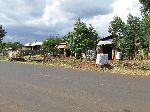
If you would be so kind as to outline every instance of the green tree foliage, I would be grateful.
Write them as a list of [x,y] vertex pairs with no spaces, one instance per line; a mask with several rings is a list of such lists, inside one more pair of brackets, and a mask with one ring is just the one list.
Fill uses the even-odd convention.
[[127,22],[127,24],[124,24],[121,19],[120,17],[114,17],[114,20],[112,21],[108,31],[113,35],[115,39],[114,44],[115,46],[123,51],[124,55],[128,60],[130,57],[135,58],[136,55],[142,52],[142,55],[144,52],[144,55],[148,55],[149,51],[150,52],[149,48],[150,42],[150,1],[148,0],[139,0],[142,5],[141,10],[141,11],[143,15],[142,20],[136,17],[134,17],[130,14],[129,14]]
[[62,42],[62,38],[59,38],[51,37],[47,39],[43,42],[42,48],[47,52],[52,52],[53,53],[55,49],[55,46],[61,42]]
[[6,48],[13,48],[13,43],[11,42],[7,42],[6,44]]
[[11,42],[7,42],[5,46],[5,48],[12,48],[13,50],[17,50],[22,48],[24,46],[19,42],[13,42],[15,43]]
[[0,44],[0,53],[5,49],[6,43],[2,42]]
[[113,37],[113,41],[115,49],[121,49],[120,46],[120,41],[122,36],[124,36],[123,33],[124,35],[125,25],[125,24],[120,17],[116,16],[112,19],[114,20],[110,22],[110,25],[108,31]]
[[141,36],[145,37],[143,39],[143,48],[144,54],[148,55],[150,52],[149,45],[150,47],[150,1],[148,0],[139,0],[142,5],[141,9],[142,15],[143,13],[142,24],[142,29],[143,35]]
[[134,17],[130,14],[129,14],[127,22],[125,31],[124,32],[124,37],[125,45],[123,45],[125,53],[126,53],[126,56],[131,56],[129,57],[133,59],[133,57],[134,59],[139,50],[140,49],[142,48],[142,38],[141,33],[142,35],[141,28],[141,23],[140,18],[136,17]]
[[22,48],[24,46],[19,42],[14,42],[13,45],[13,49],[17,50]]
[[91,24],[88,28],[84,22],[81,22],[80,18],[78,18],[74,26],[74,28],[72,32],[70,32],[65,36],[69,44],[70,48],[72,52],[72,53],[76,53],[77,54],[77,58],[81,58],[81,53],[84,53],[86,50],[91,49],[95,49],[98,41],[98,34],[94,28],[93,28]]
[[4,36],[5,38],[5,34],[8,32],[4,32],[6,31],[2,28],[2,25],[0,25],[0,44],[2,42],[3,38]]
[[150,13],[150,0],[139,0],[140,2],[143,6],[141,8],[142,13],[145,15],[149,15]]
[[131,58],[133,59],[139,52],[141,50],[146,51],[142,49],[148,49],[149,41],[149,31],[150,27],[149,19],[146,18],[141,21],[140,18],[136,17],[134,17],[130,14],[129,14],[126,25],[124,22],[123,23],[120,17],[114,17],[114,19],[110,24],[109,30],[108,31],[113,35],[114,39],[114,45],[124,53],[124,57],[127,59]]
[[148,54],[150,51],[149,52],[150,38],[150,15],[146,15],[148,16],[144,16],[142,20],[142,26],[141,24],[142,29],[141,27],[142,31],[143,41],[142,39],[143,43],[142,41],[142,47],[145,55],[149,55]]

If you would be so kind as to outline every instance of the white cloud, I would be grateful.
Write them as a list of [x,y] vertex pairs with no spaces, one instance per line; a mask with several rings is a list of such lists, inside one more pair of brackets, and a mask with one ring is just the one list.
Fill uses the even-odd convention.
[[127,18],[127,17],[129,14],[130,13],[134,16],[141,17],[140,8],[140,2],[139,4],[138,0],[115,0],[113,4],[112,4],[109,6],[113,8],[113,12],[109,14],[105,15],[100,15],[92,17],[94,18],[89,19],[85,19],[86,23],[88,24],[92,24],[95,29],[96,29],[100,36],[103,36],[101,37],[109,35],[108,30],[108,26],[109,28],[110,23],[113,19],[114,16],[118,16],[121,17],[124,22],[126,22]]
[[93,0],[95,1],[91,0],[87,0],[89,1],[83,0],[73,0],[75,1],[67,0],[63,0],[59,3],[61,3],[60,9],[66,12],[72,13],[75,14],[76,17],[87,18],[97,15],[104,15],[112,12],[112,8],[110,6],[113,2],[113,0]]
[[127,16],[128,16],[130,12],[133,16],[137,16],[140,17],[140,4],[138,0],[118,0],[114,2],[111,6],[113,7],[114,13],[113,14],[118,16],[121,17],[125,22],[127,20]]
[[112,20],[115,15],[120,16],[125,22],[129,13],[130,13],[135,16],[139,16],[140,18],[140,10],[139,12],[140,5],[138,1],[139,0],[87,0],[73,0],[75,1],[69,0],[12,0],[0,0],[1,7],[0,8],[0,24],[2,24],[6,29],[8,33],[5,39],[5,41],[22,41],[20,42],[30,41],[30,39],[41,40],[51,35],[63,35],[67,33],[69,31],[71,31],[76,19],[80,16],[82,20],[88,24],[92,24],[92,26],[96,29],[100,36],[104,36],[108,35],[108,32],[107,32],[110,21]]

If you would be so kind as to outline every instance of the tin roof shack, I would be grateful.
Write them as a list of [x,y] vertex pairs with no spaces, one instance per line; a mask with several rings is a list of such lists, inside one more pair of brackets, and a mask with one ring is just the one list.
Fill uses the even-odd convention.
[[56,47],[58,50],[59,48],[59,53],[57,53],[61,56],[68,57],[70,57],[71,51],[70,53],[69,45],[68,47],[67,43],[59,43]]
[[39,42],[35,41],[35,42],[25,44],[24,47],[24,49],[23,49],[26,53],[27,54],[32,54],[30,53],[35,54],[39,54],[41,50],[41,45],[42,47],[43,42]]
[[100,40],[97,45],[98,47],[97,52],[99,53],[108,54],[108,59],[110,60],[114,60],[114,56],[115,54],[113,48],[113,40],[112,36],[108,36],[106,37],[105,37],[101,39]]

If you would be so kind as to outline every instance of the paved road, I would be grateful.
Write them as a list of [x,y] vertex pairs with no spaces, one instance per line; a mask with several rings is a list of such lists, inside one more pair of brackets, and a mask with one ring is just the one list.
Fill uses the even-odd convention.
[[150,112],[150,78],[143,77],[139,77],[123,76],[115,74],[116,75],[106,73],[88,72],[77,70],[58,68],[44,67],[31,65],[21,64],[17,64],[6,62],[0,62],[0,112]]

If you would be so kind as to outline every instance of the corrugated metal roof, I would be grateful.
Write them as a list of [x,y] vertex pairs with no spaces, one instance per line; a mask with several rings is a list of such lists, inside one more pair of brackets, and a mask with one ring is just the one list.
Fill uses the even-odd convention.
[[102,40],[98,42],[97,46],[98,45],[103,45],[112,44],[113,43],[113,39],[109,39],[109,40],[102,41]]
[[28,43],[24,45],[25,47],[32,46],[38,46],[39,45],[40,46],[44,43],[42,42],[35,42],[31,43]]
[[40,46],[44,43],[42,42],[34,42],[30,45],[33,46],[37,46],[38,45]]
[[24,45],[24,46],[28,47],[26,46],[32,46],[30,45],[32,44],[28,43]]

